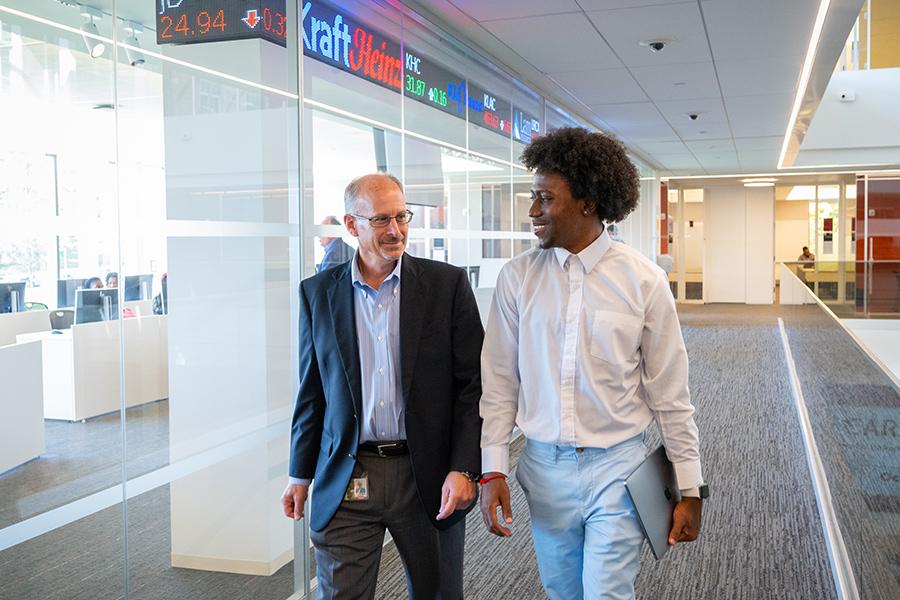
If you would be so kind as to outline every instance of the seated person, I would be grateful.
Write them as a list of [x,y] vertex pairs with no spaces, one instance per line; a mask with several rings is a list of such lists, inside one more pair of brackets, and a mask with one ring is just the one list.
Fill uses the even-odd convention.
[[98,277],[92,277],[85,280],[84,284],[83,289],[102,289],[104,286],[103,281]]
[[116,272],[111,272],[106,275],[105,280],[105,287],[110,288],[116,288],[118,281],[118,276]]
[[810,252],[808,247],[805,245],[802,249],[802,254],[798,257],[797,261],[802,263],[801,267],[806,269],[810,269],[814,267],[815,255]]

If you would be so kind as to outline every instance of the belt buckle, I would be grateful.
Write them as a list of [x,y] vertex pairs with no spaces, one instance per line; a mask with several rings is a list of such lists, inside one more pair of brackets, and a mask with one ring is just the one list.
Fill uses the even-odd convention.
[[395,449],[400,445],[396,443],[388,443],[386,444],[377,444],[377,450],[379,457],[388,457],[389,455],[384,453],[384,449]]

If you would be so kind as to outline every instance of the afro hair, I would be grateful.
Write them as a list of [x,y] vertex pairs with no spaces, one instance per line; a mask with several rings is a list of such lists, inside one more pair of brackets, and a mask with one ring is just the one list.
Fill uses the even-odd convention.
[[522,162],[530,170],[543,173],[556,172],[566,180],[574,197],[596,206],[596,213],[601,221],[614,222],[621,221],[636,208],[639,198],[639,178],[636,168],[627,156],[624,146],[618,141],[602,133],[590,132],[585,129],[568,127],[552,130],[545,135],[537,138],[523,151]]

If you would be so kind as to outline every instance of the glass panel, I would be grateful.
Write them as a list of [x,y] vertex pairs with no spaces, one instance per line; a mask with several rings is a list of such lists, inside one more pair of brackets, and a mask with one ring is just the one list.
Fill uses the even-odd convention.
[[[95,276],[102,289],[106,274],[119,264],[115,172],[116,154],[112,33],[115,25],[110,12],[46,1],[7,0],[0,9],[0,190],[0,378],[4,383],[0,423],[0,571],[0,595],[11,597],[122,597],[124,593],[124,520],[122,484],[123,436],[121,421],[120,305],[114,289],[76,291],[76,286],[57,295],[59,278]],[[61,520],[47,519],[49,511],[64,507]]]
[[679,200],[680,190],[668,188],[668,205],[666,217],[666,242],[663,247],[666,251],[661,254],[665,257],[663,263],[669,265],[668,276],[673,295],[677,301],[683,297],[683,287],[679,284],[682,260],[680,259],[679,222]]
[[[287,47],[259,38],[207,44],[156,44],[155,24],[119,19],[119,34],[125,41],[117,60],[119,232],[121,236],[118,289],[126,311],[123,315],[124,399],[128,518],[128,598],[156,598],[162,583],[171,598],[287,597],[305,584],[293,575],[294,523],[280,515],[279,497],[286,483],[286,442],[293,402],[296,358],[296,292],[299,272],[298,71],[298,31],[288,27]],[[238,15],[203,11],[195,3],[169,4],[158,18],[197,36]],[[266,6],[257,28],[270,32],[300,19]],[[135,18],[148,13],[145,0],[118,0],[119,16]],[[311,77],[310,86],[316,91],[323,82]],[[137,47],[142,48],[143,62],[134,60]]]
[[682,193],[683,202],[682,213],[682,219],[684,230],[684,252],[685,300],[703,300],[703,258],[704,244],[703,225],[705,212],[704,207],[704,191],[700,189],[685,189]]
[[896,476],[900,462],[900,452],[895,431],[900,405],[897,387],[885,373],[857,344],[843,328],[848,325],[867,344],[876,339],[896,339],[896,330],[890,323],[845,321],[840,323],[814,303],[803,306],[780,307],[799,383],[802,388],[812,434],[815,439],[841,535],[861,598],[886,598],[899,596],[900,590],[896,576],[898,565],[897,532],[900,527],[900,481]]

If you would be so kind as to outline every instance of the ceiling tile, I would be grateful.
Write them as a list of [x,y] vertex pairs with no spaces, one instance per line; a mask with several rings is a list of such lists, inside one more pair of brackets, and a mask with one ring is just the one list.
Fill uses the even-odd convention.
[[[623,66],[584,15],[585,14],[566,14],[487,22],[482,25],[512,49],[544,73],[557,73],[571,71],[612,68],[619,68]],[[547,43],[536,43],[536,40],[547,40]]]
[[701,4],[715,61],[743,61],[749,56],[758,59],[777,59],[786,56],[804,55],[813,27],[820,0],[719,0]]
[[798,84],[804,56],[799,55],[794,57],[783,57],[773,60],[716,61],[716,65],[723,96],[734,96],[755,95],[761,93],[795,93]]
[[[696,3],[649,6],[586,13],[626,66],[632,67],[679,63],[697,63],[712,61],[707,39],[699,9]],[[657,54],[639,44],[643,41],[658,39],[669,41],[665,49]]]
[[694,157],[690,154],[658,154],[652,156],[654,160],[660,163],[670,170],[681,169],[701,169],[700,165]]
[[660,102],[670,100],[711,98],[717,98],[721,96],[712,62],[638,67],[630,69],[633,75],[653,101]]
[[689,154],[690,152],[685,145],[685,144],[680,141],[674,141],[670,142],[644,142],[638,145],[639,149],[648,154]]
[[581,7],[573,0],[554,0],[550,2],[543,0],[492,0],[488,2],[481,0],[451,0],[451,3],[477,21],[484,21],[501,19],[506,20],[511,20],[522,17],[529,17],[570,12],[581,12]]
[[683,4],[687,3],[694,4],[694,0],[579,0],[580,6],[586,11],[612,10],[615,9],[630,8],[638,6],[655,6],[671,4]]
[[734,97],[729,97],[725,99],[734,137],[783,136],[790,116],[790,110],[793,99],[793,94],[773,94],[771,95],[761,95]]
[[749,151],[778,150],[779,152],[783,142],[783,135],[781,136],[745,137],[738,137],[734,138],[734,143],[738,152]]
[[688,141],[683,144],[693,153],[698,154],[707,154],[727,152],[736,152],[732,138],[723,138],[721,139],[697,140]]
[[727,122],[709,123],[703,123],[681,122],[672,124],[673,128],[682,140],[689,141],[700,141],[704,142],[715,139],[730,138],[732,135],[730,126]]
[[760,172],[776,171],[778,158],[780,153],[780,148],[769,150],[739,151],[738,156],[742,169]]
[[631,103],[627,104],[618,104],[602,105],[594,107],[594,113],[611,127],[614,132],[627,143],[633,143],[638,144],[643,141],[677,141],[678,138],[652,103]]
[[[718,98],[712,98],[685,100],[671,100],[654,102],[660,111],[674,127],[683,124],[689,124],[701,126],[708,124],[720,124],[727,123],[727,118],[722,100]],[[698,119],[692,120],[689,115],[696,114]]]
[[737,153],[733,151],[722,151],[724,152],[695,153],[694,155],[704,168],[729,168],[735,171],[740,171]]
[[589,105],[635,102],[644,102],[649,100],[627,69],[607,69],[603,70],[581,71],[553,74],[549,74],[550,77],[577,97],[582,102]]

